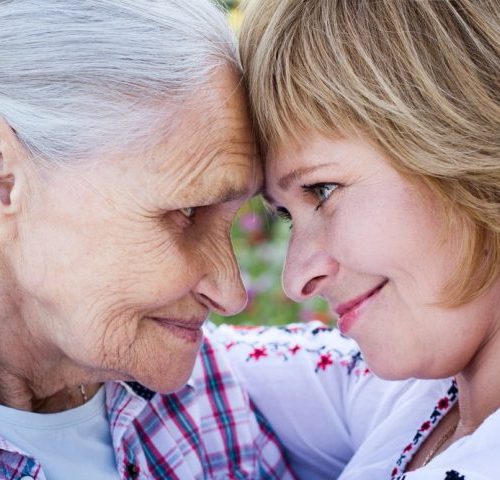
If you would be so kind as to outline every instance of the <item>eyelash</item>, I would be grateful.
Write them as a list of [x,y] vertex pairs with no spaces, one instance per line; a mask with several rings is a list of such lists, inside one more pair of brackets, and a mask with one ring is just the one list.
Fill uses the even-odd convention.
[[287,222],[291,222],[292,218],[291,219],[291,214],[283,207],[277,207],[276,211],[276,215],[281,219]]
[[[328,200],[335,190],[337,190],[341,185],[337,183],[331,182],[324,182],[326,183],[321,183],[306,185],[302,185],[303,191],[308,194],[312,194],[320,200],[315,209],[316,211],[320,209],[323,204]],[[328,196],[328,197],[322,199],[319,194],[317,190],[326,188],[332,188]]]
[[[337,188],[341,187],[341,185],[337,183],[329,182],[331,183],[320,183],[302,186],[303,191],[308,194],[312,194],[318,197],[316,190],[317,189],[328,187],[332,188],[330,195],[327,198],[321,199],[317,206],[315,208],[316,211],[320,209],[323,204],[329,199],[331,195]],[[276,215],[281,219],[288,223],[292,224],[292,219],[291,215],[288,210],[283,207],[276,207]],[[292,228],[292,225],[289,226]]]
[[[187,208],[182,208],[178,210],[178,211],[188,219],[191,220],[193,220],[196,214],[197,208],[198,207],[185,207]],[[186,211],[189,211],[189,213],[186,213]]]

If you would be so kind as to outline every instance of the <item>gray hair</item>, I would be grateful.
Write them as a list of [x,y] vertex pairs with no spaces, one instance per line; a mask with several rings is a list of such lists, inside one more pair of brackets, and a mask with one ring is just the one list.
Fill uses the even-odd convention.
[[0,0],[0,113],[17,133],[20,140],[34,158],[65,164],[90,158],[99,152],[121,151],[146,144],[158,128],[163,128],[175,102],[196,94],[196,89],[208,81],[210,74],[223,65],[230,65],[239,70],[239,61],[234,37],[221,10],[206,0]]

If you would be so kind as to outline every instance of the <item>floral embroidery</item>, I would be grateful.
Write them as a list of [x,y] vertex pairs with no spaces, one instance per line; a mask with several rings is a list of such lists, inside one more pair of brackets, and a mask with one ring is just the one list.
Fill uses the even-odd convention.
[[267,352],[266,347],[255,347],[251,353],[249,354],[249,358],[254,358],[252,359],[258,360],[262,357],[266,357],[267,356]]
[[351,352],[340,351],[334,348],[327,348],[327,344],[318,346],[314,348],[309,348],[302,344],[298,344],[296,338],[297,334],[301,336],[304,334],[316,336],[322,333],[332,333],[332,328],[315,321],[315,325],[307,324],[295,324],[271,328],[291,335],[290,341],[259,341],[258,337],[269,332],[270,327],[231,327],[237,330],[240,338],[236,340],[232,339],[227,341],[224,346],[227,351],[237,348],[249,349],[245,361],[250,362],[262,361],[273,356],[278,357],[285,361],[299,354],[312,355],[315,373],[321,373],[327,371],[332,367],[336,365],[346,368],[349,375],[366,376],[372,373],[366,365],[360,351],[354,348]]
[[449,401],[448,397],[444,397],[438,401],[438,409],[442,410],[446,410],[447,409],[449,405]]
[[419,430],[420,432],[424,432],[430,429],[431,427],[431,422],[429,421],[425,421],[421,426]]
[[[406,467],[423,442],[436,426],[447,411],[455,404],[458,399],[458,389],[455,380],[452,380],[451,386],[447,391],[445,396],[439,399],[430,416],[430,419],[423,422],[414,436],[411,443],[407,444],[404,448],[396,463],[391,473],[391,480],[403,480],[405,477],[401,475],[405,472]],[[455,471],[447,472],[447,477],[443,480],[466,480],[460,476],[448,476],[448,474],[458,475]]]
[[325,370],[328,366],[333,365],[333,361],[330,353],[326,353],[328,354],[323,354],[321,355],[319,360],[316,365],[315,371],[321,370]]
[[363,360],[361,352],[360,351],[351,357],[351,361],[348,366],[348,373],[351,374],[352,372],[358,364],[359,363]]
[[294,346],[289,348],[290,354],[291,352],[293,356],[294,355],[302,348],[298,345],[296,345]]

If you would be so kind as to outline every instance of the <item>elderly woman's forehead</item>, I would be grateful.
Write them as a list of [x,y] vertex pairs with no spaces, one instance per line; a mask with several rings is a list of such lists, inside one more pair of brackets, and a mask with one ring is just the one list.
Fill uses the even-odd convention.
[[[163,138],[159,138],[159,146],[168,149],[172,154],[167,156],[174,159],[193,160],[199,162],[208,163],[215,157],[240,158],[237,163],[245,164],[258,162],[257,155],[257,148],[249,116],[245,95],[236,76],[229,74],[215,77],[200,94],[188,102],[178,106],[169,120],[170,124]],[[156,165],[159,170],[171,170],[171,163],[167,157],[165,162],[160,162]]]
[[234,119],[226,125],[222,122],[199,122],[198,128],[180,128],[166,136],[166,141],[156,147],[146,169],[153,175],[157,191],[169,197],[169,201],[195,201],[200,204],[220,203],[253,195],[262,187],[262,167],[251,131],[246,124]]

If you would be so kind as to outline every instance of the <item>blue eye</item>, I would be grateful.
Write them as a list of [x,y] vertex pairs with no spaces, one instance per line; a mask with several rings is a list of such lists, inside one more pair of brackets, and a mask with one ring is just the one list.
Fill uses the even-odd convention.
[[314,188],[315,193],[317,194],[319,200],[322,202],[326,201],[334,190],[335,190],[336,186],[337,185],[329,184],[322,184],[324,185],[319,185]]
[[331,195],[340,185],[336,183],[317,183],[319,184],[303,185],[302,188],[306,193],[311,193],[315,195],[319,202],[316,208],[317,211],[323,204],[323,203],[327,201]]

